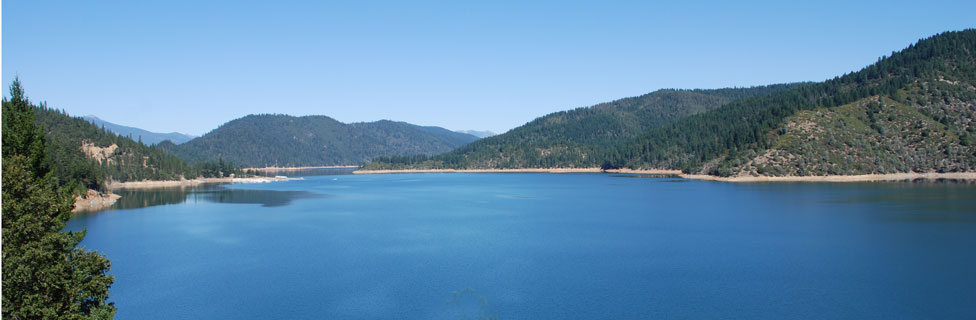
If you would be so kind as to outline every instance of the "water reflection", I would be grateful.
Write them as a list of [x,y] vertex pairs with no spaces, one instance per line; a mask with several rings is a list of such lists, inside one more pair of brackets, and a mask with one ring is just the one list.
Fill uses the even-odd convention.
[[280,175],[285,176],[311,176],[334,175],[350,175],[354,171],[360,168],[356,167],[350,167],[348,168],[319,168],[297,169],[287,169],[275,170],[259,171],[258,174],[265,176],[276,176]]
[[122,196],[110,209],[130,209],[182,203],[189,199],[221,203],[260,204],[265,207],[286,206],[296,199],[324,197],[326,195],[305,191],[257,190],[229,188],[222,185],[201,185],[190,187],[165,188],[148,190],[117,190],[116,193]]
[[901,221],[930,222],[976,222],[976,185],[968,182],[951,180],[937,181],[931,181],[887,184],[881,184],[879,188],[870,192],[855,192],[839,202],[854,203],[873,203],[884,204],[890,215],[890,220]]
[[883,182],[789,183],[767,182],[736,184],[736,188],[749,189],[759,193],[774,193],[779,194],[776,198],[790,203],[799,208],[816,206],[820,203],[837,205],[862,207],[867,212],[872,212],[870,217],[881,220],[897,222],[976,222],[976,184],[963,180],[944,180],[893,181]]
[[115,190],[114,192],[122,197],[109,209],[130,209],[162,205],[183,203],[187,199],[187,195],[193,193],[198,189],[211,188],[216,188],[216,186],[196,186],[192,187],[186,187],[164,188],[148,190]]
[[231,189],[225,188],[220,189],[193,193],[197,198],[219,203],[259,204],[265,207],[271,207],[284,206],[290,204],[293,200],[305,198],[322,197],[325,195],[304,191],[288,191],[266,190]]
[[669,179],[662,182],[684,182],[688,180],[683,178],[678,175],[674,174],[615,174],[611,177],[618,178],[634,178],[657,179]]

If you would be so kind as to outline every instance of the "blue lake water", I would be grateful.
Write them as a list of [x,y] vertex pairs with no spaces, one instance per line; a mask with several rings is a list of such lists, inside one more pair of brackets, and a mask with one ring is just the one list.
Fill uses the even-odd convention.
[[729,318],[752,319],[976,319],[976,185],[951,183],[767,184],[736,184],[604,174],[400,174],[311,176],[302,181],[208,187],[181,191],[153,191],[123,194],[132,207],[75,217],[67,228],[89,232],[82,245],[109,256],[116,279],[110,298],[118,308],[117,319],[580,319]]

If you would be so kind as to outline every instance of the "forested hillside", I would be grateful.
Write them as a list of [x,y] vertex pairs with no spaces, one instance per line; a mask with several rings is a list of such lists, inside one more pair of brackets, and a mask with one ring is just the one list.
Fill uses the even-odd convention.
[[401,155],[434,154],[446,152],[477,139],[477,137],[437,127],[424,127],[401,122],[385,121],[345,124],[326,116],[305,116],[301,117],[265,114],[248,116],[228,122],[203,136],[181,145],[164,142],[157,146],[192,162],[222,158],[244,166],[256,167],[277,166],[357,165],[378,156],[385,155]]
[[748,88],[731,88],[712,90],[660,90],[637,97],[632,97],[568,111],[558,112],[541,117],[501,135],[485,138],[448,153],[432,157],[423,156],[382,158],[367,165],[367,169],[413,168],[538,168],[561,167],[590,167],[603,165],[620,145],[651,129],[691,115],[717,108],[731,101],[751,97],[768,95],[804,85],[800,84],[781,84]]
[[107,131],[82,118],[71,116],[60,110],[48,108],[45,103],[31,104],[27,99],[19,82],[15,80],[11,87],[11,96],[23,97],[24,103],[32,108],[36,124],[43,130],[45,138],[45,162],[52,170],[60,185],[67,186],[77,182],[78,191],[85,189],[103,190],[107,181],[167,180],[203,176],[209,177],[236,172],[232,164],[214,162],[189,165],[180,159],[159,149]]
[[685,171],[718,175],[811,175],[885,173],[915,171],[970,171],[976,168],[976,155],[974,145],[974,117],[976,106],[976,29],[948,32],[924,39],[861,70],[823,82],[768,96],[736,101],[713,111],[693,116],[651,131],[627,144],[613,160],[631,167],[681,169]]
[[367,165],[366,169],[432,168],[619,167],[642,169],[680,169],[686,172],[728,176],[755,175],[838,175],[907,172],[951,172],[976,170],[976,30],[948,32],[924,39],[861,70],[822,82],[743,89],[701,90],[663,90],[640,97],[624,99],[601,105],[548,115],[502,135],[481,140],[449,153],[431,157],[420,156],[383,158]]

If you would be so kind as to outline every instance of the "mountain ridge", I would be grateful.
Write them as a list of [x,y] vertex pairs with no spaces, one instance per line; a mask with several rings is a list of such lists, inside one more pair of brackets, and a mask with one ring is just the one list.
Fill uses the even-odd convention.
[[248,167],[287,166],[356,165],[380,155],[395,154],[411,155],[420,154],[432,154],[444,152],[478,139],[474,136],[455,132],[440,127],[415,125],[400,121],[382,120],[371,122],[343,123],[325,115],[297,116],[278,114],[257,114],[231,120],[206,134],[181,145],[164,142],[158,146],[190,162],[222,159]]
[[[631,157],[622,156],[613,160],[629,167],[656,167],[723,176],[756,175],[844,175],[877,173],[946,171],[953,172],[973,170],[976,166],[976,154],[972,150],[973,122],[976,104],[976,28],[962,31],[946,32],[920,40],[859,70],[805,87],[769,96],[738,101],[711,112],[693,116],[670,125],[650,131],[630,142],[628,148],[645,150]],[[786,125],[812,113],[823,115],[812,125],[818,132],[794,148],[784,136],[798,131]],[[831,114],[847,118],[834,124],[828,122]],[[779,157],[790,157],[803,160],[787,161]],[[927,139],[931,135],[943,136],[938,140]],[[941,152],[933,150],[933,143],[942,148]],[[767,165],[766,157],[773,157],[772,162]],[[893,163],[908,163],[894,167]]]
[[[918,41],[861,69],[822,82],[806,83],[781,91],[723,102],[721,106],[695,113],[679,115],[655,126],[646,126],[634,137],[622,137],[617,129],[642,120],[634,117],[595,129],[573,131],[563,148],[582,141],[585,148],[554,150],[534,146],[520,149],[517,135],[531,135],[541,121],[559,122],[575,109],[544,116],[502,135],[480,140],[455,151],[431,157],[388,157],[366,164],[366,169],[410,169],[443,168],[451,169],[588,167],[680,170],[686,173],[724,176],[849,175],[910,172],[966,172],[976,169],[976,40],[976,29],[941,33]],[[599,123],[601,104],[586,109],[586,121]],[[607,110],[621,110],[625,98],[611,103]],[[554,151],[562,154],[546,162],[533,160],[551,155]],[[473,149],[487,146],[480,156]],[[571,128],[563,121],[557,128]]]
[[454,132],[456,132],[473,135],[479,138],[484,138],[492,136],[497,135],[497,134],[489,130],[457,130]]
[[44,162],[51,169],[60,186],[73,186],[79,195],[87,189],[105,191],[109,181],[176,180],[203,177],[219,177],[239,171],[229,165],[205,162],[190,165],[154,146],[150,146],[107,130],[81,117],[74,117],[61,110],[50,108],[44,103],[35,104],[26,99],[19,81],[15,80],[11,86],[11,97],[25,97],[4,101],[5,112],[14,105],[20,105],[30,110],[34,123],[43,131],[45,155]]
[[704,89],[662,89],[638,96],[623,98],[591,106],[556,112],[540,117],[500,135],[484,138],[450,152],[432,157],[390,157],[377,159],[365,167],[369,169],[387,169],[410,168],[417,166],[426,168],[479,169],[541,168],[554,167],[600,167],[603,163],[604,153],[647,130],[687,116],[716,108],[730,101],[747,97],[769,94],[805,85],[804,83],[794,83],[740,88]]
[[194,136],[178,132],[162,133],[154,132],[135,127],[127,126],[110,122],[93,115],[87,115],[80,117],[99,126],[103,126],[107,130],[122,136],[130,137],[135,140],[140,141],[148,145],[156,144],[166,140],[171,141],[176,144],[184,143],[196,137]]

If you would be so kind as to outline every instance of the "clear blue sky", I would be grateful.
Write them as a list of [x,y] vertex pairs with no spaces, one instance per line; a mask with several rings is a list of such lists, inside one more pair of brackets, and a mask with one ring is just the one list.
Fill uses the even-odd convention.
[[201,135],[228,121],[251,113],[322,114],[347,123],[388,119],[455,129],[476,129],[503,132],[545,114],[668,88],[712,88],[800,81],[818,81],[858,69],[927,35],[976,27],[976,1],[879,1],[657,2],[613,3],[602,1],[507,2],[493,1],[398,2],[240,1],[5,1],[2,5],[2,79],[5,87],[19,74],[29,97],[77,115],[93,114],[112,122],[162,132],[176,131]]

